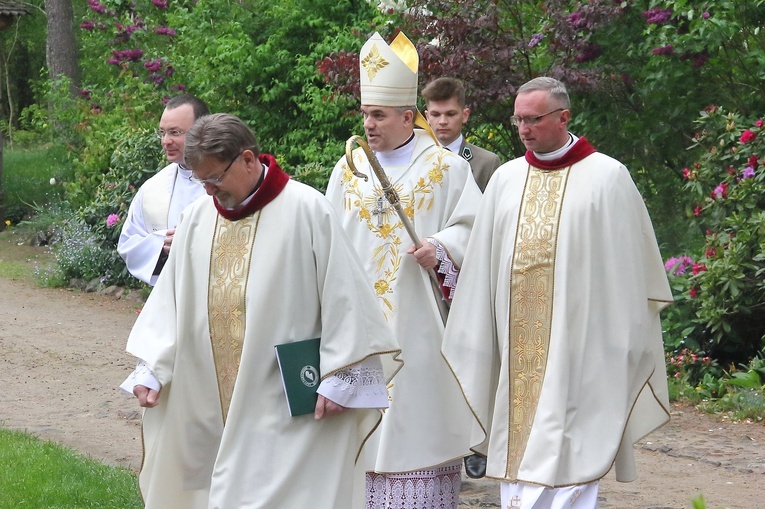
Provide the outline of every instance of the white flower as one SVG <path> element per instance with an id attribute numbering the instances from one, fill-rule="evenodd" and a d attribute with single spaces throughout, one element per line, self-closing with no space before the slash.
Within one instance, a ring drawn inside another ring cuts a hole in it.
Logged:
<path id="1" fill-rule="evenodd" d="M 53 177 L 52 177 L 49 182 L 50 182 L 50 185 L 56 185 L 56 179 Z"/>

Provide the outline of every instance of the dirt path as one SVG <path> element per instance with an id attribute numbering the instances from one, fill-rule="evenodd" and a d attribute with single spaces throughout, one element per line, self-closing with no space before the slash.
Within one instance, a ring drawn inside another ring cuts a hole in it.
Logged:
<path id="1" fill-rule="evenodd" d="M 119 392 L 117 386 L 132 369 L 135 361 L 123 352 L 127 335 L 136 317 L 137 304 L 102 296 L 71 291 L 39 288 L 30 282 L 0 278 L 0 426 L 24 430 L 42 438 L 65 444 L 105 463 L 138 469 L 141 461 L 138 408 L 132 398 Z M 709 509 L 763 509 L 765 503 L 765 424 L 732 423 L 714 416 L 704 415 L 691 408 L 673 407 L 672 422 L 636 445 L 639 479 L 632 483 L 616 483 L 611 472 L 601 483 L 600 509 L 691 509 L 693 499 L 703 492 Z M 499 507 L 498 489 L 494 481 L 464 479 L 460 508 Z M 41 259 L 41 250 L 16 245 L 16 241 L 5 233 L 0 236 L 0 263 L 10 260 L 24 264 L 32 264 Z"/>

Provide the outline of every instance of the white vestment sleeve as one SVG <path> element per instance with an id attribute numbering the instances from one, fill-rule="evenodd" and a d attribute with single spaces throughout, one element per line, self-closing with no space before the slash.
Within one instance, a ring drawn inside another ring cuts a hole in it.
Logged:
<path id="1" fill-rule="evenodd" d="M 321 383 L 317 391 L 321 395 L 334 402 L 346 408 L 387 408 L 389 403 L 385 377 L 380 357 L 376 355 L 368 358 L 363 361 L 324 379 Z"/>
<path id="2" fill-rule="evenodd" d="M 161 385 L 154 374 L 145 362 L 140 359 L 136 367 L 136 368 L 119 387 L 123 391 L 132 395 L 136 385 L 142 385 L 159 392 Z"/>
<path id="3" fill-rule="evenodd" d="M 142 194 L 140 190 L 129 207 L 128 214 L 122 229 L 117 248 L 119 255 L 123 258 L 130 273 L 135 277 L 153 286 L 159 276 L 153 274 L 161 253 L 167 229 L 153 232 L 147 232 L 144 223 L 142 208 Z"/>

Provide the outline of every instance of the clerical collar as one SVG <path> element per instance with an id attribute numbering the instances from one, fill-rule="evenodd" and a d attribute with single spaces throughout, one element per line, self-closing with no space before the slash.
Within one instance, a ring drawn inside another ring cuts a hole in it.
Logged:
<path id="1" fill-rule="evenodd" d="M 564 168 L 573 164 L 596 152 L 595 148 L 583 137 L 573 140 L 573 135 L 571 135 L 571 143 L 551 153 L 539 155 L 531 151 L 527 151 L 525 155 L 526 161 L 531 165 L 537 168 L 548 170 Z M 553 154 L 559 156 L 554 158 L 545 157 Z M 562 155 L 558 155 L 559 151 Z"/>
<path id="2" fill-rule="evenodd" d="M 545 153 L 534 152 L 535 157 L 536 157 L 540 160 L 549 161 L 563 157 L 573 146 L 579 138 L 569 132 L 569 138 L 567 142 L 560 148 L 554 151 Z"/>
<path id="3" fill-rule="evenodd" d="M 455 153 L 460 154 L 461 147 L 463 142 L 464 138 L 462 134 L 460 134 L 453 142 L 443 147 L 450 151 Z"/>
<path id="4" fill-rule="evenodd" d="M 181 163 L 176 163 L 180 174 L 187 178 L 191 176 L 191 170 L 187 168 Z"/>
<path id="5" fill-rule="evenodd" d="M 415 136 L 414 131 L 409 138 L 403 144 L 392 150 L 378 152 L 374 153 L 383 167 L 390 166 L 395 166 L 408 165 L 411 159 L 416 144 L 412 142 Z"/>
<path id="6" fill-rule="evenodd" d="M 264 207 L 278 196 L 287 184 L 290 178 L 287 174 L 283 172 L 273 156 L 269 154 L 261 154 L 257 157 L 263 166 L 262 184 L 256 187 L 255 191 L 240 205 L 234 209 L 228 209 L 224 207 L 213 196 L 213 202 L 219 214 L 225 218 L 233 221 L 247 217 L 253 214 Z"/>

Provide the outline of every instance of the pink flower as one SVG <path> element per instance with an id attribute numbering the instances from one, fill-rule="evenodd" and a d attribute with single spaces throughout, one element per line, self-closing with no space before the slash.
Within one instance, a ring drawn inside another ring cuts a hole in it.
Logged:
<path id="1" fill-rule="evenodd" d="M 683 178 L 687 179 L 691 179 L 690 178 L 692 174 L 691 170 L 688 168 L 684 168 L 682 172 Z"/>
<path id="2" fill-rule="evenodd" d="M 107 227 L 112 227 L 118 223 L 119 221 L 119 216 L 116 214 L 112 213 L 107 217 L 106 222 Z"/>
<path id="3" fill-rule="evenodd" d="M 693 298 L 697 298 L 699 292 L 698 287 L 694 286 L 695 287 L 690 288 L 689 293 L 690 297 Z"/>
<path id="4" fill-rule="evenodd" d="M 740 143 L 744 144 L 749 142 L 753 140 L 757 137 L 757 134 L 748 129 L 742 132 L 740 139 Z"/>
<path id="5" fill-rule="evenodd" d="M 758 166 L 758 159 L 759 159 L 757 155 L 753 155 L 748 158 L 747 164 L 755 170 Z"/>
<path id="6" fill-rule="evenodd" d="M 694 209 L 694 216 L 697 217 L 701 214 L 702 210 L 702 207 L 697 205 Z"/>
<path id="7" fill-rule="evenodd" d="M 688 267 L 694 264 L 692 259 L 686 255 L 678 257 L 672 257 L 667 260 L 664 265 L 666 271 L 674 275 L 680 275 L 685 274 Z"/>
<path id="8" fill-rule="evenodd" d="M 727 188 L 728 190 L 728 183 L 721 183 L 712 191 L 711 196 L 712 199 L 724 199 L 728 197 Z"/>
<path id="9" fill-rule="evenodd" d="M 755 122 L 755 126 L 758 127 L 763 127 L 764 124 L 765 126 L 765 122 L 761 119 L 759 119 Z"/>

